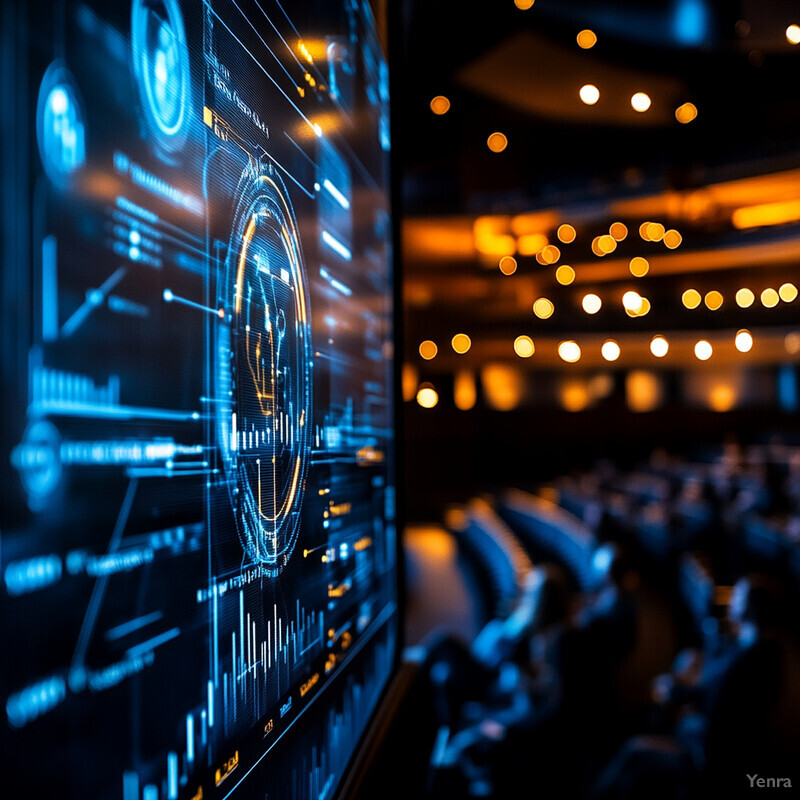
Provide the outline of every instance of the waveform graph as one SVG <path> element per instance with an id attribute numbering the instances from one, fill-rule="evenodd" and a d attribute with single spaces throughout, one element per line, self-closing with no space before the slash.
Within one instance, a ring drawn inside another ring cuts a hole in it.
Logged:
<path id="1" fill-rule="evenodd" d="M 285 188 L 275 173 L 247 168 L 244 177 L 220 289 L 219 305 L 225 312 L 219 323 L 216 373 L 219 413 L 219 436 L 225 475 L 240 541 L 248 557 L 276 576 L 287 564 L 296 543 L 310 457 L 311 433 L 312 364 L 308 292 L 298 231 Z"/>

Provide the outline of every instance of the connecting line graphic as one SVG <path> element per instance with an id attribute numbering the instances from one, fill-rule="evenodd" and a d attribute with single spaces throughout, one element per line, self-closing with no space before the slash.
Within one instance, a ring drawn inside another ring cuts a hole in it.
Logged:
<path id="1" fill-rule="evenodd" d="M 163 300 L 168 303 L 175 302 L 181 304 L 204 311 L 220 318 L 220 319 L 224 319 L 225 315 L 224 309 L 214 309 L 176 295 L 169 289 L 165 289 L 163 292 Z"/>
<path id="2" fill-rule="evenodd" d="M 71 673 L 83 667 L 86 654 L 100 608 L 102 604 L 109 578 L 109 574 L 103 574 L 96 579 L 81 628 L 70 668 Z M 111 555 L 118 550 L 132 507 L 138 484 L 138 479 L 132 478 L 128 486 L 107 550 L 107 555 Z"/>
<path id="3" fill-rule="evenodd" d="M 263 38 L 259 33 L 257 28 L 253 24 L 235 0 L 231 0 L 232 3 L 240 13 L 247 23 L 252 29 L 258 38 L 286 75 L 293 83 L 296 82 L 294 78 L 279 59 Z M 298 60 L 298 66 L 304 69 Z"/>
<path id="4" fill-rule="evenodd" d="M 256 65 L 273 84 L 295 110 L 302 119 L 314 130 L 314 125 L 299 108 L 256 57 L 242 42 L 220 16 L 207 0 L 204 0 L 204 5 L 252 59 Z"/>
<path id="5" fill-rule="evenodd" d="M 64 324 L 61 329 L 61 335 L 65 337 L 71 336 L 86 320 L 93 310 L 102 304 L 107 296 L 122 279 L 126 273 L 126 268 L 121 266 L 98 288 L 87 290 L 85 301 Z"/>
<path id="6" fill-rule="evenodd" d="M 291 55 L 300 67 L 305 70 L 307 68 L 301 62 L 297 55 L 280 32 L 269 16 L 257 0 L 255 0 L 256 5 L 262 13 L 277 35 L 281 40 Z M 303 40 L 297 29 L 292 22 L 279 2 L 277 4 L 283 13 L 299 40 Z M 318 69 L 316 64 L 312 64 L 318 79 L 322 80 L 322 76 Z"/>

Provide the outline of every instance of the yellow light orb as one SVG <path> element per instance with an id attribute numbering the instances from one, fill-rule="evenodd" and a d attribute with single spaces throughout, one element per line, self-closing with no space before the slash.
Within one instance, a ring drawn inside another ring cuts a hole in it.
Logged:
<path id="1" fill-rule="evenodd" d="M 637 256 L 632 258 L 629 264 L 629 268 L 632 275 L 636 277 L 643 277 L 648 273 L 650 265 L 646 258 Z"/>
<path id="2" fill-rule="evenodd" d="M 743 308 L 747 308 L 751 306 L 756 298 L 754 294 L 749 288 L 740 288 L 736 294 L 736 302 L 739 307 Z"/>
<path id="3" fill-rule="evenodd" d="M 676 229 L 669 229 L 664 232 L 663 239 L 664 245 L 670 249 L 676 249 L 682 242 L 682 236 Z"/>
<path id="4" fill-rule="evenodd" d="M 432 112 L 437 115 L 444 115 L 449 111 L 451 104 L 447 97 L 440 95 L 433 98 L 430 102 L 430 107 Z"/>
<path id="5" fill-rule="evenodd" d="M 555 263 L 561 258 L 561 252 L 559 248 L 554 245 L 546 245 L 541 252 L 545 264 L 550 265 Z"/>
<path id="6" fill-rule="evenodd" d="M 624 240 L 628 234 L 628 230 L 624 223 L 618 221 L 613 223 L 612 223 L 609 229 L 609 233 L 617 242 Z"/>
<path id="7" fill-rule="evenodd" d="M 570 243 L 574 241 L 576 237 L 576 230 L 571 224 L 561 224 L 557 231 L 557 238 L 563 243 Z"/>
<path id="8" fill-rule="evenodd" d="M 615 340 L 609 339 L 601 346 L 601 356 L 607 361 L 611 362 L 615 361 L 619 358 L 621 351 L 619 345 Z"/>
<path id="9" fill-rule="evenodd" d="M 588 314 L 592 315 L 598 313 L 602 306 L 602 300 L 597 294 L 589 293 L 582 298 L 582 309 Z"/>
<path id="10" fill-rule="evenodd" d="M 785 283 L 779 288 L 778 292 L 781 300 L 788 303 L 792 302 L 798 297 L 798 289 L 793 283 Z"/>
<path id="11" fill-rule="evenodd" d="M 424 384 L 418 389 L 416 397 L 418 403 L 422 408 L 430 409 L 436 406 L 439 398 L 438 394 L 433 386 L 429 384 Z"/>
<path id="12" fill-rule="evenodd" d="M 576 38 L 578 45 L 583 49 L 589 49 L 595 45 L 597 41 L 597 36 L 591 29 L 584 29 L 579 32 Z"/>
<path id="13" fill-rule="evenodd" d="M 706 294 L 704 301 L 707 308 L 713 311 L 717 310 L 722 306 L 724 298 L 722 294 L 719 291 L 713 290 Z"/>
<path id="14" fill-rule="evenodd" d="M 761 301 L 764 306 L 768 308 L 774 308 L 778 303 L 780 298 L 778 292 L 772 288 L 767 288 L 761 292 Z"/>
<path id="15" fill-rule="evenodd" d="M 695 356 L 701 361 L 705 361 L 709 359 L 713 353 L 712 345 L 706 340 L 700 340 L 695 344 L 694 351 Z"/>
<path id="16" fill-rule="evenodd" d="M 422 358 L 426 360 L 431 360 L 438 354 L 438 346 L 431 340 L 425 340 L 419 344 L 419 353 Z"/>
<path id="17" fill-rule="evenodd" d="M 561 359 L 568 363 L 575 363 L 581 359 L 581 350 L 577 342 L 571 340 L 567 340 L 561 342 L 558 346 L 558 353 Z"/>
<path id="18" fill-rule="evenodd" d="M 526 10 L 530 9 L 533 5 L 535 0 L 514 0 L 515 5 L 518 9 L 522 10 Z"/>
<path id="19" fill-rule="evenodd" d="M 622 304 L 626 311 L 632 312 L 638 314 L 642 307 L 643 303 L 643 299 L 639 293 L 635 291 L 629 290 L 624 293 L 622 299 Z"/>
<path id="20" fill-rule="evenodd" d="M 647 225 L 646 231 L 647 237 L 649 241 L 658 242 L 662 240 L 665 233 L 665 229 L 662 223 L 652 222 Z"/>
<path id="21" fill-rule="evenodd" d="M 655 357 L 662 358 L 666 356 L 669 350 L 669 342 L 663 335 L 657 335 L 652 338 L 650 345 L 650 351 Z"/>
<path id="22" fill-rule="evenodd" d="M 604 257 L 605 253 L 600 245 L 600 239 L 602 238 L 598 236 L 593 239 L 591 245 L 591 249 L 594 255 L 598 257 Z"/>
<path id="23" fill-rule="evenodd" d="M 454 351 L 459 354 L 464 354 L 469 351 L 471 344 L 471 340 L 469 336 L 463 333 L 458 333 L 452 337 L 451 344 Z"/>
<path id="24" fill-rule="evenodd" d="M 785 33 L 787 41 L 791 44 L 794 45 L 800 44 L 800 27 L 796 24 L 790 24 L 786 29 Z"/>
<path id="25" fill-rule="evenodd" d="M 499 260 L 499 268 L 502 273 L 507 276 L 514 274 L 517 269 L 517 262 L 512 256 L 505 256 Z"/>
<path id="26" fill-rule="evenodd" d="M 750 332 L 745 329 L 740 329 L 735 336 L 735 346 L 738 351 L 744 353 L 749 352 L 753 346 L 753 338 Z"/>
<path id="27" fill-rule="evenodd" d="M 504 133 L 498 132 L 494 132 L 487 138 L 487 145 L 490 150 L 495 153 L 499 153 L 505 150 L 508 144 L 508 140 Z"/>
<path id="28" fill-rule="evenodd" d="M 554 305 L 548 298 L 541 297 L 536 300 L 533 305 L 533 311 L 536 316 L 541 319 L 548 319 L 554 312 Z"/>
<path id="29" fill-rule="evenodd" d="M 601 251 L 605 254 L 609 254 L 615 250 L 617 246 L 617 242 L 615 238 L 609 234 L 606 234 L 599 237 L 598 246 Z"/>
<path id="30" fill-rule="evenodd" d="M 698 111 L 695 105 L 690 102 L 687 102 L 678 107 L 675 112 L 675 116 L 677 121 L 682 124 L 687 124 L 693 121 L 698 116 Z"/>
<path id="31" fill-rule="evenodd" d="M 694 289 L 688 289 L 682 293 L 682 304 L 688 309 L 696 309 L 700 304 L 702 299 L 700 293 Z"/>
<path id="32" fill-rule="evenodd" d="M 636 111 L 641 113 L 647 111 L 651 105 L 651 99 L 645 92 L 636 92 L 631 99 L 631 105 Z"/>
<path id="33" fill-rule="evenodd" d="M 582 86 L 579 92 L 580 99 L 587 105 L 593 105 L 598 102 L 600 94 L 596 86 L 591 84 L 587 84 Z"/>
<path id="34" fill-rule="evenodd" d="M 517 355 L 522 358 L 530 358 L 535 352 L 535 346 L 533 340 L 528 335 L 519 335 L 514 342 L 514 350 Z"/>
<path id="35" fill-rule="evenodd" d="M 575 279 L 575 271 L 570 265 L 562 265 L 557 268 L 555 275 L 557 282 L 562 285 L 570 285 Z"/>
<path id="36" fill-rule="evenodd" d="M 641 238 L 645 241 L 650 241 L 648 235 L 647 230 L 648 232 L 648 228 L 652 223 L 649 221 L 644 221 L 639 227 L 639 234 Z"/>

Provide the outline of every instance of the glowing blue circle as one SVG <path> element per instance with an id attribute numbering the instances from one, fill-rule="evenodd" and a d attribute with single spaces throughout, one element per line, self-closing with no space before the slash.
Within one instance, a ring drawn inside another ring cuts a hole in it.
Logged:
<path id="1" fill-rule="evenodd" d="M 46 70 L 40 86 L 37 105 L 37 139 L 41 161 L 46 173 L 52 182 L 63 187 L 77 168 L 84 164 L 86 156 L 85 127 L 83 108 L 74 79 L 62 61 L 55 61 Z"/>
<path id="2" fill-rule="evenodd" d="M 11 458 L 12 464 L 19 472 L 22 484 L 27 494 L 29 508 L 36 513 L 42 511 L 47 507 L 50 497 L 60 482 L 62 474 L 62 465 L 60 455 L 60 435 L 54 425 L 48 421 L 40 420 L 32 424 L 25 432 L 22 442 L 13 450 Z"/>
<path id="3" fill-rule="evenodd" d="M 171 153 L 183 145 L 186 134 L 186 123 L 189 117 L 190 93 L 189 57 L 182 18 L 175 0 L 134 0 L 132 8 L 132 48 L 134 68 L 146 122 L 158 146 Z"/>

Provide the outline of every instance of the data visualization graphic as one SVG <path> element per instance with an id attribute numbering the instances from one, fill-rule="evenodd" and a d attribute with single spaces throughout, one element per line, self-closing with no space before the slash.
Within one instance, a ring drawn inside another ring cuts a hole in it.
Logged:
<path id="1" fill-rule="evenodd" d="M 286 564 L 294 546 L 299 525 L 309 460 L 311 416 L 311 338 L 308 293 L 298 234 L 281 180 L 271 171 L 256 175 L 248 168 L 242 179 L 243 187 L 227 261 L 220 307 L 232 309 L 232 315 L 221 314 L 220 333 L 219 397 L 222 415 L 220 435 L 239 535 L 250 558 L 277 571 Z"/>
<path id="2" fill-rule="evenodd" d="M 4 4 L 0 32 L 3 192 L 0 457 L 0 594 L 3 655 L 0 716 L 4 762 L 0 796 L 149 800 L 333 798 L 396 665 L 398 620 L 394 474 L 393 297 L 388 71 L 367 0 L 60 0 L 44 15 L 20 0 Z"/>

